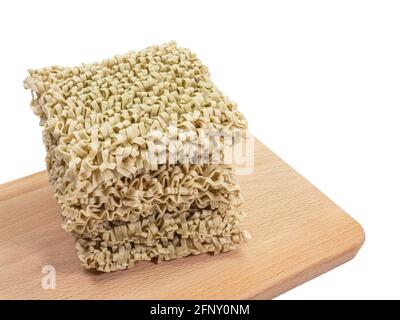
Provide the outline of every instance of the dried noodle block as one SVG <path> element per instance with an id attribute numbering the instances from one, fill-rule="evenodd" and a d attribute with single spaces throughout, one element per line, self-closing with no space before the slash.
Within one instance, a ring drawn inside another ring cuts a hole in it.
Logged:
<path id="1" fill-rule="evenodd" d="M 235 248 L 249 236 L 241 227 L 242 217 L 240 192 L 231 164 L 188 161 L 209 154 L 222 146 L 220 140 L 214 145 L 200 140 L 202 132 L 234 130 L 245 133 L 247 129 L 247 122 L 234 103 L 224 96 L 210 80 L 208 70 L 193 53 L 171 42 L 95 63 L 69 68 L 54 66 L 30 71 L 23 85 L 32 92 L 31 106 L 43 129 L 43 139 L 47 152 L 46 163 L 54 195 L 60 206 L 63 219 L 63 227 L 75 237 L 78 256 L 84 266 L 106 272 L 130 268 L 140 260 L 165 261 L 193 254 L 225 252 Z M 164 155 L 177 154 L 173 161 Z M 157 155 L 156 163 L 150 154 Z M 203 147 L 192 149 L 192 145 Z"/>

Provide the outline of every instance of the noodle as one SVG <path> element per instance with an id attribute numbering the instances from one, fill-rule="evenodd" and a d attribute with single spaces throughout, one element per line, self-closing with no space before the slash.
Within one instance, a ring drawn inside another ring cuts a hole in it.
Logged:
<path id="1" fill-rule="evenodd" d="M 245 135 L 247 123 L 235 104 L 220 92 L 210 79 L 208 70 L 193 53 L 171 42 L 158 46 L 153 46 L 138 52 L 132 52 L 100 62 L 71 68 L 54 66 L 29 71 L 23 87 L 32 91 L 31 107 L 40 120 L 47 153 L 46 163 L 54 195 L 61 208 L 64 229 L 74 235 L 79 258 L 84 266 L 106 272 L 130 268 L 137 261 L 155 259 L 159 261 L 208 252 L 217 253 L 234 249 L 249 236 L 241 227 L 243 213 L 240 209 L 241 200 L 239 186 L 234 178 L 231 164 L 192 161 L 222 150 L 222 143 L 219 139 L 214 143 L 201 138 L 204 132 L 237 130 Z"/>

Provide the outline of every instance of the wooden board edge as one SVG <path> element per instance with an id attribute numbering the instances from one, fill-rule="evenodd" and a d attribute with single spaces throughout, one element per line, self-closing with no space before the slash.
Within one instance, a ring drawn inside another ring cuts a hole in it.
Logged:
<path id="1" fill-rule="evenodd" d="M 365 242 L 365 232 L 362 226 L 356 221 L 352 217 L 348 216 L 353 221 L 354 227 L 354 235 L 353 242 L 349 244 L 349 248 L 340 254 L 338 255 L 333 255 L 320 261 L 314 265 L 310 265 L 305 269 L 284 279 L 284 281 L 278 283 L 262 292 L 256 294 L 248 298 L 252 300 L 263 300 L 272 299 L 296 287 L 321 275 L 353 259 L 357 254 Z"/>
<path id="2" fill-rule="evenodd" d="M 47 175 L 47 171 L 41 171 L 36 173 L 26 176 L 4 183 L 0 184 L 0 201 L 5 201 L 20 195 L 22 193 L 27 193 L 34 190 L 49 186 Z M 42 176 L 46 176 L 45 179 L 41 179 Z"/>

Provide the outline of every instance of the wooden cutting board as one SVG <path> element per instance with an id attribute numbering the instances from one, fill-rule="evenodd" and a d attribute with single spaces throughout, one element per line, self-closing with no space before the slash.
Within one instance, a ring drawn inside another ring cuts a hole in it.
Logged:
<path id="1" fill-rule="evenodd" d="M 243 191 L 246 229 L 252 234 L 252 240 L 242 245 L 239 250 L 214 256 L 205 255 L 193 256 L 159 264 L 144 262 L 137 264 L 133 269 L 106 274 L 88 271 L 82 268 L 76 256 L 72 236 L 61 229 L 61 219 L 58 207 L 51 195 L 46 172 L 41 172 L 0 186 L 0 299 L 35 299 L 211 299 L 257 299 L 272 298 L 353 258 L 363 243 L 364 233 L 360 225 L 300 175 L 258 141 L 255 141 L 255 168 L 253 174 L 239 177 Z M 46 265 L 54 266 L 56 273 L 55 289 L 42 289 L 43 270 Z"/>

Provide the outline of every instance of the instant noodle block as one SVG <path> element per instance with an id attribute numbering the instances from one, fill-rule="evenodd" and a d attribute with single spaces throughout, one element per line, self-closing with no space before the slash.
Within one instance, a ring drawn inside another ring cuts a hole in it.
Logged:
<path id="1" fill-rule="evenodd" d="M 200 132 L 236 130 L 245 133 L 247 129 L 246 120 L 234 104 L 211 82 L 208 70 L 192 52 L 171 42 L 136 52 L 132 52 L 97 63 L 87 64 L 72 68 L 54 66 L 30 71 L 24 83 L 25 88 L 32 91 L 31 107 L 40 120 L 43 131 L 43 139 L 47 152 L 46 161 L 49 179 L 55 197 L 61 209 L 64 229 L 75 237 L 78 257 L 86 268 L 107 272 L 130 268 L 139 260 L 163 261 L 195 254 L 224 252 L 234 249 L 250 236 L 241 227 L 243 216 L 239 186 L 234 176 L 232 165 L 222 162 L 188 161 L 198 155 L 211 154 L 211 145 L 200 141 Z M 174 153 L 179 154 L 173 162 L 159 155 Z M 200 151 L 188 149 L 188 145 L 203 145 Z M 156 150 L 157 162 L 151 157 Z M 219 140 L 216 148 L 221 148 Z"/>

